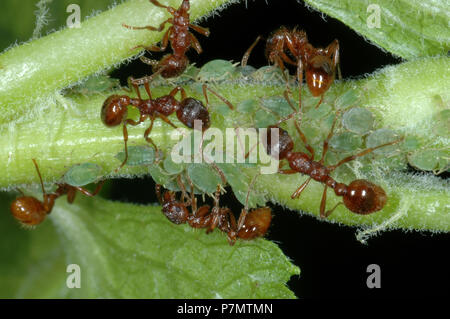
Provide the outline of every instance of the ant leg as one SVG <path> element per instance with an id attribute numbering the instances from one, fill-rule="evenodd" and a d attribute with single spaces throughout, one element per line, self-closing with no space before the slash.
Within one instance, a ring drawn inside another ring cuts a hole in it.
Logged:
<path id="1" fill-rule="evenodd" d="M 324 162 L 326 154 L 328 150 L 329 145 L 329 141 L 333 135 L 336 122 L 337 122 L 337 113 L 332 124 L 332 126 L 329 133 L 327 137 L 323 142 L 323 147 L 322 154 L 321 158 L 319 162 L 321 165 Z"/>
<path id="2" fill-rule="evenodd" d="M 325 94 L 322 94 L 319 101 L 315 107 L 315 109 L 317 109 L 323 101 L 324 95 Z"/>
<path id="3" fill-rule="evenodd" d="M 335 169 L 343 164 L 351 161 L 359 157 L 361 157 L 372 152 L 377 149 L 387 146 L 399 143 L 400 142 L 405 138 L 401 138 L 392 142 L 387 143 L 371 148 L 369 148 L 361 152 L 351 156 L 345 158 L 338 162 L 337 164 L 328 166 L 327 169 L 331 172 L 335 170 Z"/>
<path id="4" fill-rule="evenodd" d="M 293 194 L 291 196 L 292 199 L 296 199 L 296 198 L 300 197 L 300 196 L 303 191 L 308 185 L 312 178 L 310 176 Z"/>
<path id="5" fill-rule="evenodd" d="M 244 67 L 246 66 L 251 53 L 254 48 L 257 44 L 261 38 L 261 36 L 258 36 L 251 46 L 250 46 L 244 54 L 241 61 L 241 66 Z"/>
<path id="6" fill-rule="evenodd" d="M 150 133 L 151 133 L 155 118 L 155 115 L 153 115 L 150 117 L 151 123 L 149 127 L 148 127 L 144 133 L 144 139 L 148 142 L 152 144 L 155 149 L 156 156 L 158 159 L 158 148 L 151 138 L 149 137 Z"/>
<path id="7" fill-rule="evenodd" d="M 170 125 L 174 128 L 177 129 L 178 127 L 171 122 L 166 116 L 157 112 L 155 112 L 157 117 L 161 118 L 163 121 Z"/>
<path id="8" fill-rule="evenodd" d="M 342 77 L 340 67 L 340 63 L 339 46 L 339 42 L 336 38 L 332 43 L 330 43 L 326 49 L 327 54 L 331 59 L 331 56 L 333 56 L 332 60 L 333 64 L 333 68 L 338 70 L 338 78 L 341 79 L 342 79 Z"/>
<path id="9" fill-rule="evenodd" d="M 146 26 L 139 27 L 137 26 L 132 26 L 122 23 L 122 26 L 128 29 L 135 30 L 141 30 L 146 29 L 152 31 L 156 31 L 161 32 L 164 28 L 166 23 L 172 23 L 173 25 L 173 21 L 172 18 L 169 18 L 161 23 L 159 26 L 160 27 Z"/>
<path id="10" fill-rule="evenodd" d="M 199 33 L 205 36 L 209 36 L 210 34 L 210 32 L 208 28 L 206 28 L 193 24 L 189 23 L 189 27 Z"/>
<path id="11" fill-rule="evenodd" d="M 132 78 L 131 81 L 132 84 L 135 85 L 142 85 L 146 83 L 148 83 L 152 81 L 154 77 L 161 73 L 164 69 L 165 68 L 160 68 L 159 70 L 155 72 L 151 75 L 149 76 L 145 76 L 141 78 L 137 79 Z"/>
<path id="12" fill-rule="evenodd" d="M 181 179 L 181 175 L 178 175 L 177 178 L 177 183 L 181 190 L 182 194 L 182 200 L 183 204 L 186 204 L 186 206 L 190 205 L 189 201 L 186 201 L 187 197 L 188 199 L 187 192 L 185 186 L 182 181 Z"/>
<path id="13" fill-rule="evenodd" d="M 321 218 L 325 218 L 326 217 L 325 214 L 326 202 L 327 188 L 328 188 L 325 184 L 321 201 L 320 208 L 320 216 Z"/>
<path id="14" fill-rule="evenodd" d="M 128 134 L 127 125 L 129 124 L 135 126 L 145 121 L 146 117 L 147 116 L 141 116 L 139 120 L 140 121 L 136 121 L 129 119 L 126 120 L 123 126 L 123 134 L 125 153 L 125 158 L 121 165 L 120 165 L 118 169 L 115 170 L 115 172 L 118 172 L 126 163 L 128 159 L 128 149 L 127 145 L 128 139 Z"/>
<path id="15" fill-rule="evenodd" d="M 131 76 L 127 79 L 129 89 L 123 88 L 126 92 L 130 93 L 132 92 L 132 88 L 131 88 L 132 86 L 135 90 L 139 100 L 142 100 L 140 92 L 139 87 L 135 82 L 134 84 L 135 79 Z"/>
<path id="16" fill-rule="evenodd" d="M 187 95 L 185 89 L 180 86 L 178 86 L 172 90 L 169 94 L 169 95 L 173 97 L 179 92 L 181 92 L 182 100 L 186 99 Z"/>
<path id="17" fill-rule="evenodd" d="M 197 51 L 198 54 L 201 54 L 203 50 L 202 49 L 200 44 L 197 38 L 191 33 L 189 33 L 189 36 L 191 40 L 193 48 Z"/>
<path id="18" fill-rule="evenodd" d="M 99 182 L 96 187 L 94 191 L 92 192 L 82 187 L 72 187 L 76 190 L 77 190 L 83 194 L 87 196 L 92 197 L 96 196 L 100 191 L 102 189 L 103 185 L 105 182 L 105 180 Z"/>
<path id="19" fill-rule="evenodd" d="M 156 6 L 167 9 L 167 10 L 172 9 L 173 11 L 177 10 L 171 7 L 167 6 L 166 6 L 160 3 L 158 2 L 160 1 L 154 0 L 149 0 L 150 2 Z"/>
<path id="20" fill-rule="evenodd" d="M 297 64 L 297 76 L 299 95 L 299 103 L 298 112 L 301 112 L 301 92 L 303 81 L 303 65 L 301 59 L 302 58 L 299 58 Z"/>
<path id="21" fill-rule="evenodd" d="M 154 66 L 158 65 L 159 63 L 159 61 L 147 58 L 148 57 L 142 56 L 141 55 L 140 59 L 142 62 L 153 67 Z"/>
<path id="22" fill-rule="evenodd" d="M 161 189 L 162 185 L 160 184 L 156 184 L 155 186 L 155 190 L 158 201 L 161 206 L 163 203 L 161 195 Z"/>
<path id="23" fill-rule="evenodd" d="M 168 45 L 169 39 L 169 37 L 173 29 L 173 27 L 170 27 L 164 34 L 164 35 L 161 42 L 161 46 L 154 45 L 150 46 L 139 45 L 132 48 L 129 50 L 133 50 L 137 48 L 143 48 L 148 51 L 159 52 L 165 51 Z"/>
<path id="24" fill-rule="evenodd" d="M 72 204 L 74 202 L 76 195 L 76 188 L 74 187 L 70 187 L 67 193 L 67 200 L 69 204 Z"/>
<path id="25" fill-rule="evenodd" d="M 338 203 L 331 209 L 324 213 L 324 218 L 326 218 L 331 215 L 331 214 L 338 206 L 343 204 L 343 202 L 340 202 Z"/>
<path id="26" fill-rule="evenodd" d="M 211 89 L 205 84 L 203 84 L 202 87 L 205 98 L 207 105 L 209 105 L 209 102 L 207 94 L 207 90 L 214 94 L 217 97 L 221 100 L 232 110 L 234 109 L 234 106 L 230 102 L 220 95 Z"/>
<path id="27" fill-rule="evenodd" d="M 151 91 L 149 85 L 149 84 L 147 81 L 145 84 L 144 82 L 144 87 L 148 95 L 149 99 L 152 99 L 152 96 Z"/>
<path id="28" fill-rule="evenodd" d="M 237 231 L 238 231 L 241 229 L 245 222 L 246 217 L 248 213 L 248 203 L 251 190 L 255 183 L 257 178 L 260 174 L 261 173 L 257 173 L 252 180 L 249 186 L 248 192 L 247 192 L 245 205 L 243 210 L 242 210 L 238 220 L 237 226 L 238 224 Z"/>

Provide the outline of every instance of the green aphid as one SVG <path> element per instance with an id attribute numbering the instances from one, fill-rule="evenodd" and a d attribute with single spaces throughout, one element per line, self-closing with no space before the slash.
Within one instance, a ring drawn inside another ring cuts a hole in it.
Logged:
<path id="1" fill-rule="evenodd" d="M 336 108 L 340 109 L 344 109 L 353 106 L 357 102 L 359 97 L 358 96 L 357 91 L 353 90 L 354 89 L 349 89 L 344 93 L 337 98 L 335 102 L 335 104 Z"/>
<path id="2" fill-rule="evenodd" d="M 313 108 L 306 112 L 305 116 L 309 119 L 316 120 L 316 119 L 320 119 L 324 117 L 330 113 L 332 108 L 331 107 L 329 104 L 325 103 L 321 103 L 321 105 L 317 108 Z"/>
<path id="3" fill-rule="evenodd" d="M 398 134 L 391 130 L 382 128 L 373 132 L 367 137 L 366 142 L 366 146 L 369 148 L 375 147 L 384 144 L 392 142 L 397 140 L 400 138 Z M 398 144 L 393 144 L 395 145 L 390 145 L 374 150 L 374 153 L 379 155 L 383 154 L 386 155 L 394 153 L 398 148 Z"/>
<path id="4" fill-rule="evenodd" d="M 252 99 L 242 100 L 236 107 L 236 110 L 241 113 L 245 114 L 250 113 L 256 111 L 258 107 L 258 103 L 256 100 Z"/>
<path id="5" fill-rule="evenodd" d="M 418 138 L 414 136 L 408 135 L 410 136 L 407 136 L 402 144 L 402 150 L 407 151 L 412 151 L 416 150 L 420 148 L 421 144 Z"/>
<path id="6" fill-rule="evenodd" d="M 68 184 L 72 186 L 83 186 L 95 182 L 97 182 L 99 178 L 103 175 L 102 173 L 103 169 L 99 165 L 92 163 L 83 163 L 72 166 L 64 175 L 63 178 L 64 183 Z"/>
<path id="7" fill-rule="evenodd" d="M 241 66 L 236 67 L 236 71 L 242 74 L 242 76 L 246 77 L 251 75 L 252 73 L 256 71 L 256 68 L 252 67 L 254 66 L 247 65 L 243 67 Z"/>
<path id="8" fill-rule="evenodd" d="M 101 75 L 99 76 L 92 76 L 82 83 L 73 87 L 72 91 L 87 95 L 89 94 L 105 92 L 110 90 L 114 88 L 118 88 L 120 85 L 120 80 L 112 78 L 106 75 Z"/>
<path id="9" fill-rule="evenodd" d="M 250 179 L 245 172 L 247 170 L 240 165 L 234 164 L 220 163 L 216 163 L 223 173 L 228 183 L 231 187 L 236 198 L 244 205 L 245 205 L 248 192 L 251 181 L 251 177 Z M 254 207 L 261 206 L 265 205 L 266 201 L 264 196 L 256 192 L 249 192 L 249 198 L 248 203 L 249 207 Z"/>
<path id="10" fill-rule="evenodd" d="M 176 179 L 176 175 L 173 175 L 169 174 L 163 170 L 160 166 L 156 165 L 153 165 L 149 167 L 149 172 L 156 184 L 164 185 L 163 186 L 164 188 L 175 191 L 179 191 L 180 190 L 177 184 Z"/>
<path id="11" fill-rule="evenodd" d="M 254 119 L 254 123 L 255 127 L 260 128 L 265 128 L 277 122 L 277 118 L 275 115 L 268 112 L 262 109 L 259 109 L 255 114 Z"/>
<path id="12" fill-rule="evenodd" d="M 221 178 L 218 172 L 210 165 L 203 163 L 194 164 L 196 163 L 187 165 L 187 172 L 191 180 L 196 187 L 204 193 L 213 194 L 217 189 L 218 184 L 223 186 L 221 187 L 225 187 Z"/>
<path id="13" fill-rule="evenodd" d="M 284 80 L 283 74 L 280 68 L 273 66 L 264 66 L 255 71 L 251 74 L 251 77 L 255 80 L 261 82 L 281 83 L 285 83 L 285 78 Z"/>
<path id="14" fill-rule="evenodd" d="M 289 104 L 285 98 L 280 96 L 273 96 L 263 99 L 260 100 L 261 104 L 266 108 L 272 111 L 282 117 L 283 117 L 287 116 L 293 112 L 293 111 Z"/>
<path id="15" fill-rule="evenodd" d="M 429 171 L 433 171 L 440 172 L 448 169 L 450 164 L 450 152 L 446 152 L 441 150 L 420 150 L 409 154 L 408 159 L 409 163 L 414 167 L 420 170 Z"/>
<path id="16" fill-rule="evenodd" d="M 153 164 L 155 160 L 155 151 L 153 147 L 147 146 L 128 146 L 128 157 L 126 165 L 130 166 L 149 165 Z M 125 151 L 120 151 L 122 152 L 117 153 L 115 157 L 121 162 L 123 162 L 125 158 Z"/>
<path id="17" fill-rule="evenodd" d="M 350 131 L 362 135 L 366 134 L 372 130 L 374 121 L 374 116 L 369 110 L 362 108 L 356 107 L 358 108 L 353 108 L 344 113 L 342 120 L 343 126 Z"/>
<path id="18" fill-rule="evenodd" d="M 450 138 L 450 109 L 446 109 L 439 112 L 433 116 L 433 132 L 437 135 L 445 137 Z"/>
<path id="19" fill-rule="evenodd" d="M 361 147 L 362 143 L 362 139 L 360 135 L 350 132 L 344 132 L 333 136 L 330 141 L 329 144 L 333 149 L 340 151 L 344 151 L 348 152 L 356 150 Z"/>
<path id="20" fill-rule="evenodd" d="M 164 170 L 169 174 L 171 175 L 175 175 L 179 174 L 185 169 L 185 165 L 181 163 L 174 163 L 169 155 L 168 157 L 166 157 L 163 163 Z"/>
<path id="21" fill-rule="evenodd" d="M 202 82 L 209 81 L 216 81 L 223 80 L 227 78 L 233 78 L 236 73 L 236 69 L 234 65 L 229 61 L 217 59 L 218 60 L 213 60 L 205 64 L 200 70 L 197 76 L 197 79 Z"/>

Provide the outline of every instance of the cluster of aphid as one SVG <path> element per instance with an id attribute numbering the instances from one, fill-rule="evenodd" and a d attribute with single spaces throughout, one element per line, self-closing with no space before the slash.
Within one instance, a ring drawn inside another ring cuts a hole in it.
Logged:
<path id="1" fill-rule="evenodd" d="M 292 198 L 298 198 L 312 178 L 325 186 L 320 206 L 320 217 L 328 217 L 338 205 L 327 211 L 326 206 L 327 187 L 332 188 L 337 196 L 342 196 L 344 205 L 351 211 L 357 214 L 368 214 L 381 210 L 387 201 L 387 196 L 382 188 L 366 180 L 356 180 L 347 185 L 335 181 L 330 175 L 337 167 L 382 147 L 399 142 L 395 141 L 367 149 L 355 155 L 346 157 L 334 165 L 325 166 L 324 161 L 336 122 L 336 116 L 329 134 L 323 142 L 323 150 L 320 160 L 316 161 L 314 148 L 309 144 L 305 135 L 301 129 L 298 119 L 301 115 L 301 89 L 304 72 L 308 87 L 312 95 L 321 98 L 316 107 L 320 105 L 326 92 L 334 82 L 336 71 L 340 78 L 339 59 L 339 42 L 335 40 L 325 48 L 316 48 L 309 43 L 305 32 L 295 29 L 291 30 L 281 27 L 270 36 L 266 43 L 266 55 L 270 63 L 279 67 L 288 80 L 285 71 L 285 63 L 296 66 L 296 73 L 299 89 L 299 105 L 297 110 L 291 102 L 288 88 L 284 95 L 293 111 L 290 115 L 281 119 L 275 124 L 268 127 L 265 146 L 267 154 L 289 163 L 290 169 L 285 170 L 279 169 L 279 173 L 286 174 L 301 173 L 310 177 L 292 194 Z M 208 30 L 190 23 L 189 16 L 189 0 L 184 0 L 178 9 L 162 5 L 157 0 L 149 0 L 152 4 L 166 9 L 173 17 L 166 20 L 157 28 L 151 26 L 139 27 L 123 26 L 132 30 L 143 29 L 154 31 L 162 31 L 166 23 L 172 24 L 163 37 L 161 46 L 138 46 L 150 51 L 164 51 L 170 43 L 173 53 L 165 55 L 160 61 L 151 60 L 141 57 L 144 62 L 153 66 L 153 75 L 138 79 L 129 78 L 138 96 L 134 98 L 127 95 L 111 95 L 105 101 L 101 110 L 101 118 L 104 124 L 110 128 L 123 124 L 123 137 L 125 148 L 125 158 L 118 169 L 127 164 L 128 156 L 127 142 L 128 138 L 127 125 L 137 125 L 149 118 L 151 122 L 143 136 L 155 149 L 155 154 L 159 154 L 157 146 L 150 137 L 154 121 L 158 117 L 173 127 L 177 127 L 167 118 L 174 112 L 178 119 L 189 128 L 194 128 L 194 121 L 200 121 L 203 131 L 208 129 L 211 123 L 208 108 L 199 100 L 189 97 L 182 87 L 177 86 L 167 95 L 156 98 L 152 97 L 149 83 L 159 74 L 165 78 L 179 76 L 186 68 L 189 62 L 185 54 L 192 46 L 199 54 L 202 50 L 197 40 L 189 31 L 189 27 L 204 35 L 210 35 Z M 270 208 L 265 207 L 248 211 L 249 188 L 245 207 L 242 211 L 237 222 L 232 211 L 226 207 L 220 207 L 219 200 L 221 193 L 220 184 L 214 195 L 214 206 L 203 205 L 198 207 L 192 182 L 189 180 L 191 190 L 187 191 L 180 178 L 176 178 L 181 192 L 180 198 L 172 191 L 166 191 L 161 195 L 161 185 L 157 185 L 156 190 L 164 215 L 175 224 L 187 223 L 194 228 L 206 228 L 208 233 L 217 228 L 227 234 L 229 243 L 233 244 L 238 238 L 246 240 L 264 236 L 270 225 L 272 216 Z M 68 201 L 72 202 L 77 190 L 90 197 L 97 194 L 102 184 L 92 193 L 80 187 L 60 184 L 54 193 L 49 194 L 45 192 L 38 166 L 33 159 L 41 182 L 43 194 L 43 202 L 29 196 L 18 197 L 12 204 L 11 210 L 15 218 L 27 225 L 37 225 L 50 213 L 56 199 L 64 194 L 68 194 Z M 293 120 L 295 127 L 309 154 L 294 151 L 294 143 L 287 131 L 279 127 L 286 120 Z M 231 103 L 203 84 L 203 93 L 208 107 L 207 91 L 211 92 L 228 105 L 230 109 L 235 109 Z M 141 115 L 137 121 L 127 118 L 128 106 L 135 106 Z M 243 57 L 241 65 L 245 66 L 252 50 L 260 39 L 259 36 Z M 139 88 L 142 83 L 148 95 L 147 99 L 142 99 Z M 273 129 L 278 135 L 277 142 L 271 140 Z M 181 101 L 174 97 L 181 92 Z"/>

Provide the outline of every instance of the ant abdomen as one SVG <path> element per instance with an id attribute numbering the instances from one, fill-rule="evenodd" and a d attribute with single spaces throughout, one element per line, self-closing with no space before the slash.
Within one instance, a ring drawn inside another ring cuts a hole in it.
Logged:
<path id="1" fill-rule="evenodd" d="M 182 74 L 188 66 L 189 62 L 188 58 L 184 55 L 176 56 L 173 54 L 166 54 L 161 60 L 158 64 L 153 67 L 153 72 L 156 73 L 160 71 L 161 76 L 164 78 L 169 78 L 176 77 Z"/>
<path id="2" fill-rule="evenodd" d="M 23 196 L 18 198 L 13 201 L 10 207 L 11 212 L 14 218 L 23 224 L 30 226 L 38 225 L 44 220 L 47 214 L 47 210 L 45 209 L 44 204 L 35 198 L 30 196 Z"/>
<path id="3" fill-rule="evenodd" d="M 116 126 L 122 123 L 127 117 L 128 107 L 131 99 L 127 96 L 113 95 L 108 97 L 103 104 L 101 112 L 101 117 L 102 121 L 106 126 L 111 127 Z"/>
<path id="4" fill-rule="evenodd" d="M 334 69 L 330 63 L 330 59 L 325 56 L 317 55 L 310 60 L 306 67 L 306 79 L 308 87 L 311 93 L 315 97 L 320 96 L 329 89 L 334 80 Z"/>
<path id="5" fill-rule="evenodd" d="M 196 99 L 192 98 L 187 98 L 181 101 L 180 106 L 177 111 L 177 116 L 180 121 L 185 125 L 190 128 L 194 128 L 194 121 L 197 120 L 201 121 L 202 127 L 203 132 L 210 127 L 210 116 L 207 108 L 203 104 L 202 102 Z"/>
<path id="6" fill-rule="evenodd" d="M 381 210 L 385 205 L 387 200 L 387 196 L 385 192 L 381 187 L 366 180 L 355 180 L 348 185 L 345 193 L 343 196 L 343 201 L 346 207 L 351 211 L 357 214 L 364 215 L 372 213 Z"/>
<path id="7" fill-rule="evenodd" d="M 265 145 L 267 153 L 273 157 L 278 159 L 282 159 L 286 157 L 289 152 L 294 148 L 294 143 L 287 131 L 283 129 L 276 126 L 268 126 L 266 133 L 266 138 Z M 272 137 L 276 137 L 275 138 L 275 141 L 272 141 Z M 272 132 L 274 132 L 273 136 L 272 136 Z"/>
<path id="8" fill-rule="evenodd" d="M 238 232 L 238 237 L 245 240 L 250 240 L 255 238 L 264 236 L 266 233 L 271 223 L 272 216 L 271 209 L 267 207 L 262 207 L 264 208 L 260 208 L 252 210 L 246 215 L 245 221 L 241 228 Z"/>

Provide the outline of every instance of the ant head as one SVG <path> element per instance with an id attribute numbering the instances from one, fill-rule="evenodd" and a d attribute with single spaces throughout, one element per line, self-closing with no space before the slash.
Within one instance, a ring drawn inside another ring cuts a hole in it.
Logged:
<path id="1" fill-rule="evenodd" d="M 326 92 L 334 81 L 335 73 L 335 69 L 330 58 L 326 56 L 321 55 L 317 55 L 308 61 L 306 68 L 306 81 L 310 91 L 312 95 L 316 97 L 321 95 Z"/>
<path id="2" fill-rule="evenodd" d="M 192 98 L 187 98 L 180 101 L 180 106 L 177 111 L 177 116 L 180 121 L 185 125 L 190 128 L 194 128 L 194 121 L 201 121 L 202 131 L 207 130 L 210 126 L 210 116 L 207 108 L 203 104 L 202 102 L 196 99 Z"/>
<path id="3" fill-rule="evenodd" d="M 271 223 L 272 216 L 271 209 L 267 207 L 262 207 L 264 208 L 260 208 L 252 210 L 246 215 L 245 221 L 242 227 L 238 233 L 238 237 L 242 239 L 249 240 L 253 239 L 257 237 L 261 237 L 265 235 Z"/>
<path id="4" fill-rule="evenodd" d="M 385 205 L 387 200 L 387 196 L 385 192 L 381 187 L 370 182 L 365 180 L 356 180 L 347 185 L 347 190 L 343 197 L 343 201 L 346 207 L 351 211 L 357 214 L 365 215 L 381 210 Z"/>
<path id="5" fill-rule="evenodd" d="M 153 67 L 154 73 L 159 72 L 163 78 L 169 78 L 176 77 L 182 74 L 188 66 L 189 62 L 188 58 L 184 55 L 185 54 L 181 55 L 168 54 L 163 57 L 157 65 Z"/>
<path id="6" fill-rule="evenodd" d="M 186 207 L 187 206 L 182 203 L 177 201 L 171 201 L 169 202 L 164 204 L 162 210 L 163 214 L 173 223 L 179 225 L 177 224 L 182 224 L 186 222 L 188 218 L 189 214 L 189 213 Z"/>
<path id="7" fill-rule="evenodd" d="M 184 11 L 188 11 L 190 8 L 190 4 L 189 0 L 183 0 L 182 5 L 181 3 L 180 9 Z"/>
<path id="8" fill-rule="evenodd" d="M 105 125 L 109 127 L 113 127 L 118 125 L 124 122 L 127 117 L 127 113 L 128 109 L 127 107 L 130 103 L 130 98 L 127 96 L 111 95 L 113 96 L 108 97 L 103 104 L 101 112 L 101 117 L 102 121 Z"/>
<path id="9" fill-rule="evenodd" d="M 287 156 L 288 152 L 292 151 L 294 144 L 292 140 L 287 131 L 283 129 L 276 126 L 268 126 L 266 133 L 266 137 L 265 142 L 263 138 L 263 143 L 266 148 L 267 154 L 279 160 L 283 159 Z M 274 140 L 271 139 L 274 138 Z"/>
<path id="10" fill-rule="evenodd" d="M 30 196 L 22 196 L 13 201 L 10 207 L 11 212 L 14 218 L 23 224 L 28 226 L 32 226 L 40 224 L 45 218 L 47 214 L 46 210 L 43 203 L 35 198 Z"/>

